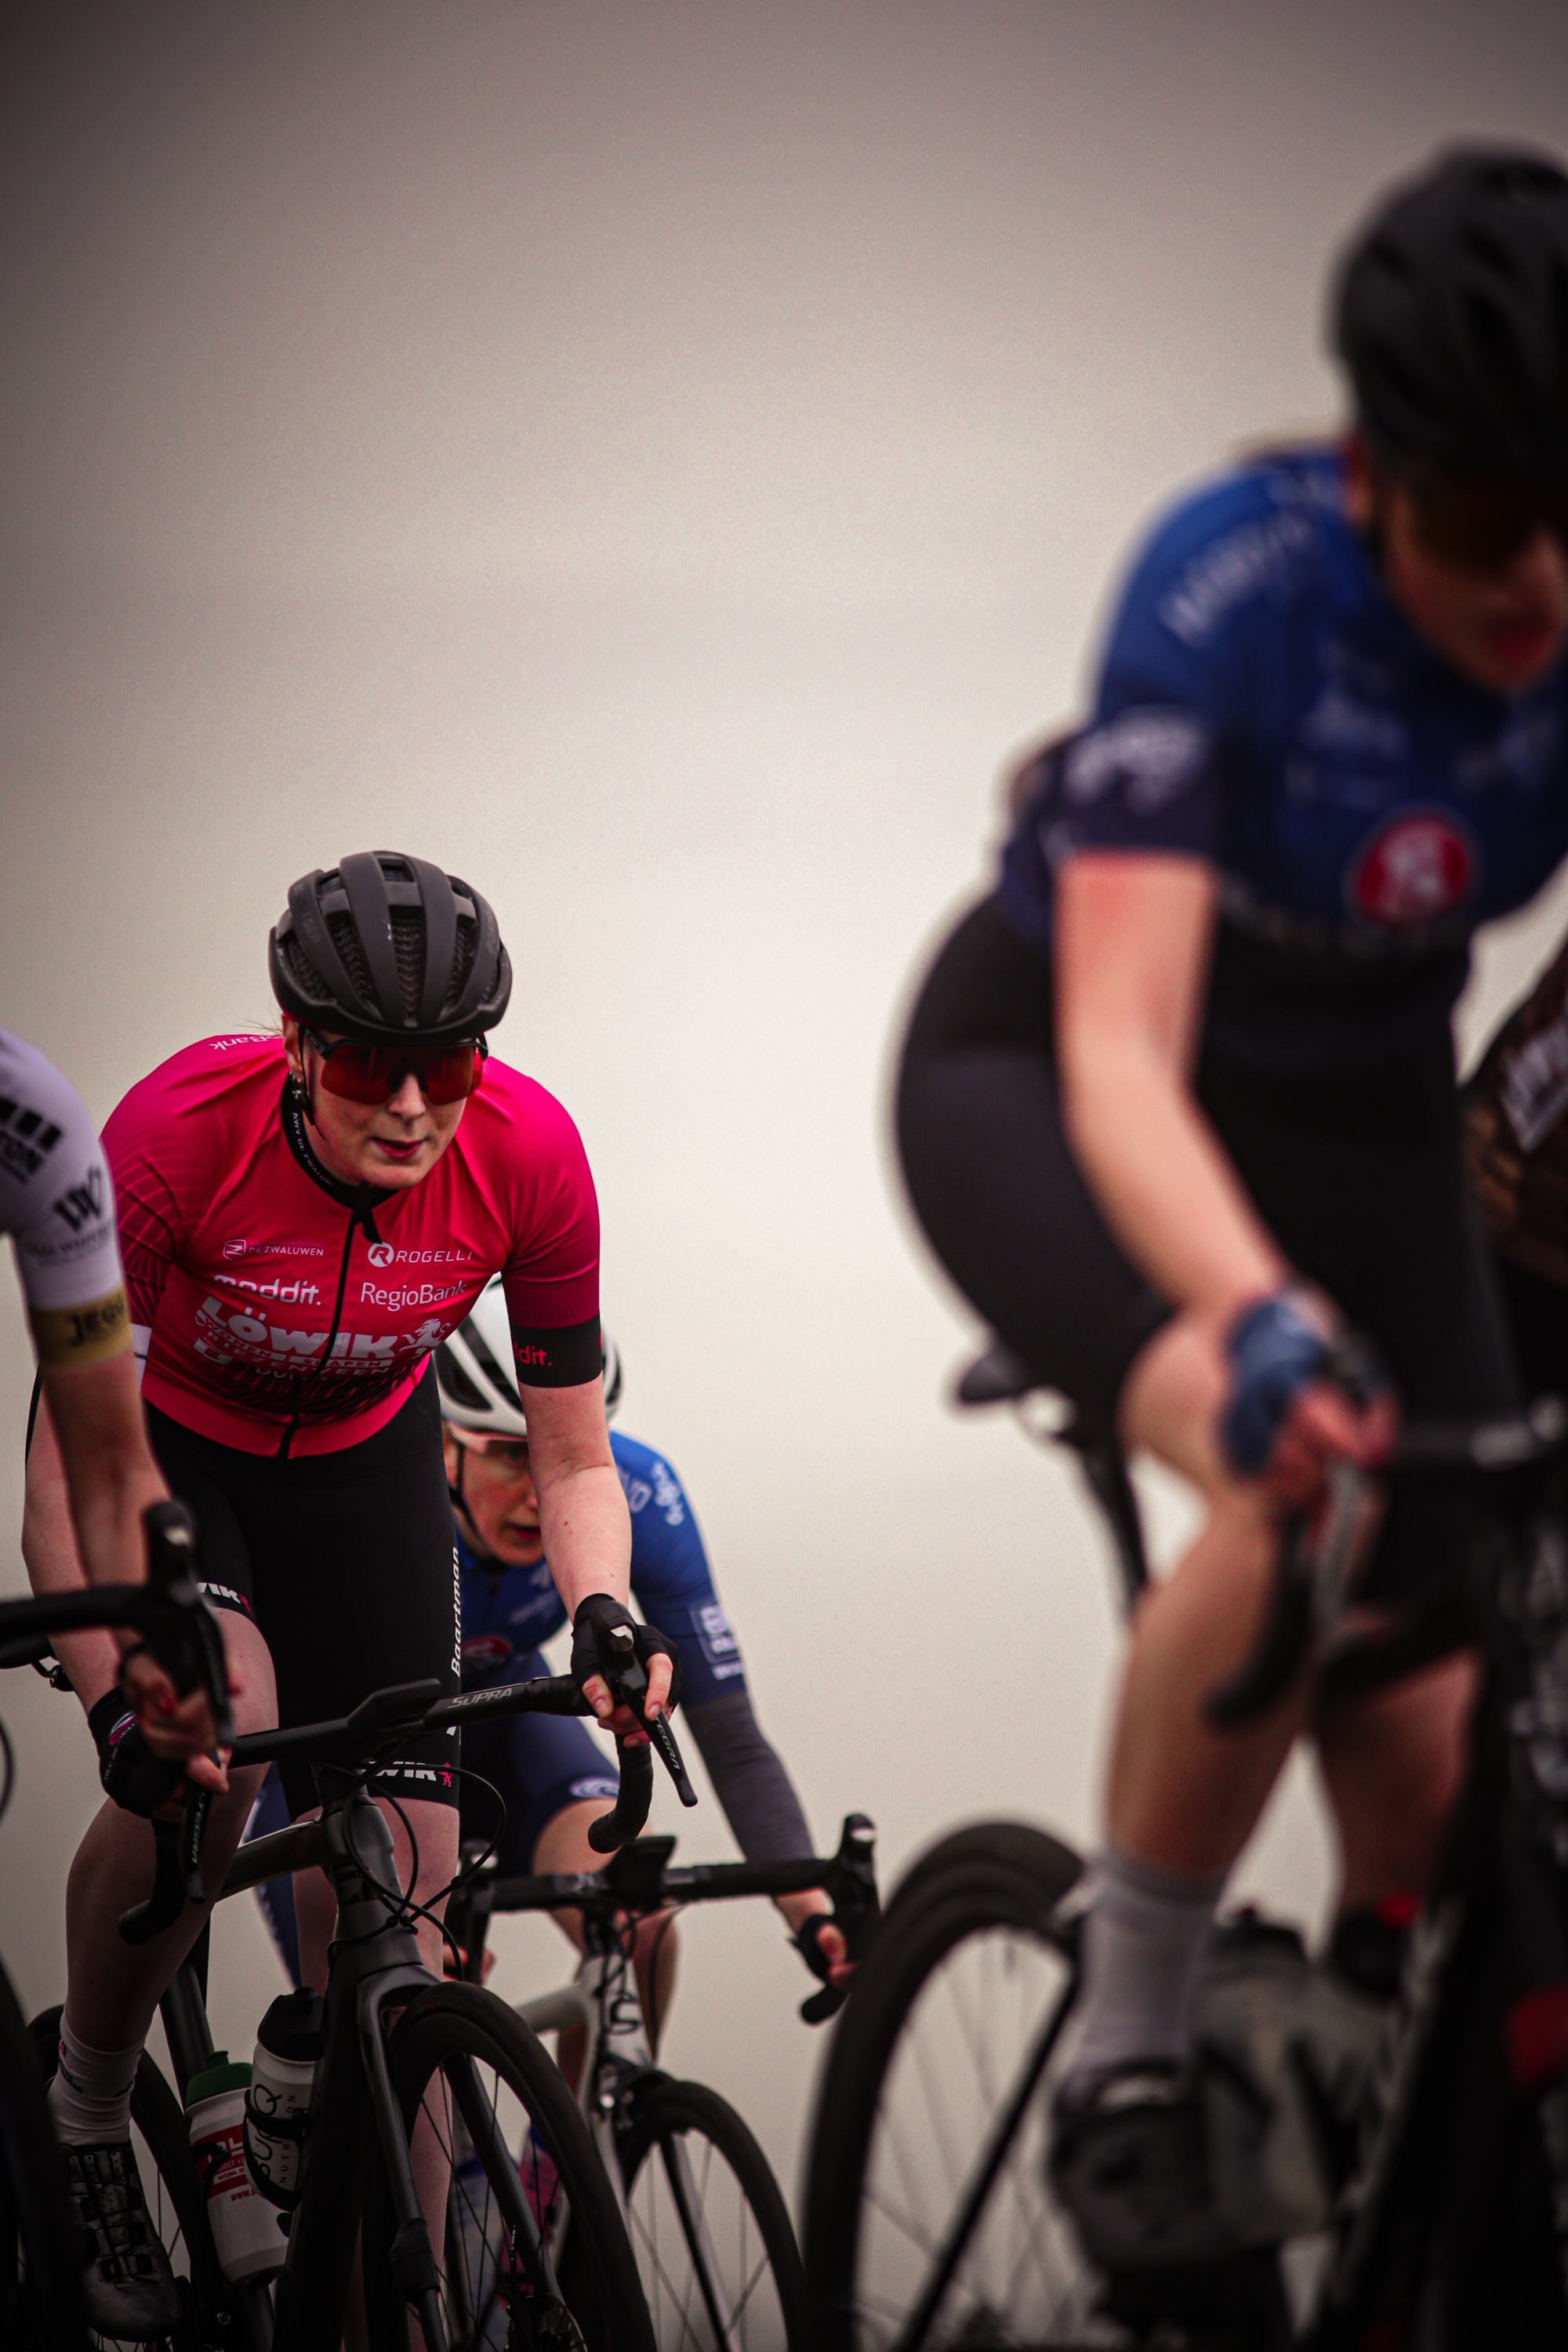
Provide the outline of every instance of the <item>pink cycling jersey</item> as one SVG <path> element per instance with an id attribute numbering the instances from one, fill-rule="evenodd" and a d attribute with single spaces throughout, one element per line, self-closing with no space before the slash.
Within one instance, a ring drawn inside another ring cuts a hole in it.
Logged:
<path id="1" fill-rule="evenodd" d="M 407 1190 L 348 1192 L 314 1161 L 279 1037 L 247 1034 L 210 1038 L 172 1057 L 127 1093 L 103 1133 L 116 1192 L 132 1324 L 144 1356 L 143 1396 L 183 1426 L 250 1454 L 319 1454 L 356 1444 L 389 1422 L 414 1388 L 432 1348 L 461 1322 L 492 1274 L 503 1275 L 521 1381 L 537 1386 L 575 1385 L 598 1377 L 598 1222 L 595 1194 L 579 1136 L 563 1107 L 531 1079 L 491 1058 L 448 1147 L 421 1181 Z"/>

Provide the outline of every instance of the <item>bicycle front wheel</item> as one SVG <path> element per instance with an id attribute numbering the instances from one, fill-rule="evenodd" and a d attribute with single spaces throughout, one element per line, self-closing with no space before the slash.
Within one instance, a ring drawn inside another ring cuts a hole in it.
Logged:
<path id="1" fill-rule="evenodd" d="M 1003 2352 L 1003 2347 L 1103 2347 L 1128 2339 L 1098 2311 L 1100 2284 L 1046 2187 L 1046 2113 L 1051 2068 L 1073 1987 L 1072 1936 L 1058 1909 L 1081 1871 L 1079 1857 L 1034 1828 L 1005 1822 L 973 1825 L 945 1839 L 918 1864 L 895 1895 L 837 2026 L 814 2120 L 806 2198 L 805 2266 L 819 2343 L 826 2352 Z"/>
<path id="2" fill-rule="evenodd" d="M 410 2140 L 423 2123 L 452 2165 L 445 2242 L 436 2253 L 441 2305 L 452 2352 L 634 2352 L 656 2351 L 626 2225 L 584 2123 L 560 2074 L 533 2032 L 505 2002 L 479 1987 L 457 1982 L 432 1987 L 406 2009 L 386 2045 L 392 2078 Z M 408 2344 L 408 2312 L 392 2281 L 391 2246 L 396 2227 L 384 2167 L 376 2148 L 365 2170 L 363 2218 L 365 2300 L 371 2342 L 401 2352 Z M 505 2215 L 516 2208 L 519 2183 L 547 2253 L 562 2245 L 568 2223 L 591 2250 L 590 2260 L 551 2282 L 531 2248 L 517 2243 Z M 500 2140 L 479 2128 L 475 2099 L 500 2126 Z"/>
<path id="3" fill-rule="evenodd" d="M 144 2050 L 140 2056 L 131 2103 L 131 2137 L 152 2226 L 167 2252 L 180 2293 L 182 2315 L 171 2335 L 158 2340 L 164 2352 L 198 2352 L 200 2347 L 244 2341 L 232 2331 L 232 2315 L 225 2316 L 233 2299 L 220 2269 L 206 2213 L 205 2200 L 193 2163 L 185 2116 L 156 2063 Z M 28 2031 L 47 2080 L 58 2064 L 60 2010 L 58 2006 L 32 2020 Z M 86 2341 L 106 2352 L 132 2340 L 91 2331 Z"/>
<path id="4" fill-rule="evenodd" d="M 703 2084 L 654 2075 L 633 2094 L 628 2119 L 617 2132 L 631 2234 L 659 2352 L 811 2352 L 804 2271 L 785 2202 L 762 2150 L 742 2118 L 721 2096 Z"/>

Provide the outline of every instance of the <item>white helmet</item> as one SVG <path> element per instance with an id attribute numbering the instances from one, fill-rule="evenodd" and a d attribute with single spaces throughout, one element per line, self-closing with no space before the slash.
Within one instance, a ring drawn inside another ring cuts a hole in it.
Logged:
<path id="1" fill-rule="evenodd" d="M 509 1317 L 500 1275 L 490 1278 L 465 1322 L 434 1350 L 442 1418 L 459 1438 L 468 1433 L 527 1438 L 527 1425 L 515 1377 Z M 622 1379 L 619 1353 L 608 1333 L 601 1331 L 605 1418 L 613 1421 L 620 1400 Z"/>

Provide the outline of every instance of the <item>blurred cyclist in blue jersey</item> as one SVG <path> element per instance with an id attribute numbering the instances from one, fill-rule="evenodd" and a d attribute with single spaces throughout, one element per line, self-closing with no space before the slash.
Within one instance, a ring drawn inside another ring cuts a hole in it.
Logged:
<path id="1" fill-rule="evenodd" d="M 1104 1834 L 1085 1927 L 1079 2040 L 1054 2115 L 1053 2181 L 1100 2267 L 1128 2275 L 1209 2267 L 1235 2251 L 1213 2206 L 1189 2042 L 1193 1992 L 1220 1892 L 1300 1730 L 1312 1728 L 1341 1834 L 1346 1909 L 1426 1885 L 1459 1772 L 1473 1674 L 1460 1654 L 1330 1709 L 1309 1672 L 1259 1725 L 1214 1728 L 1203 1700 L 1250 1649 L 1287 1516 L 1313 1502 L 1336 1460 L 1376 1461 L 1399 1415 L 1482 1415 L 1514 1404 L 1518 1382 L 1491 1268 L 1465 1192 L 1450 1025 L 1476 927 L 1526 903 L 1568 852 L 1568 182 L 1554 158 L 1490 147 L 1449 152 L 1379 204 L 1338 271 L 1332 331 L 1355 401 L 1344 442 L 1264 455 L 1184 497 L 1145 541 L 1113 611 L 1088 723 L 1030 763 L 997 887 L 947 940 L 913 1012 L 899 1083 L 898 1141 L 913 1203 L 948 1273 L 1012 1349 L 1075 1404 L 1081 1426 L 1155 1455 L 1189 1481 L 1205 1510 L 1196 1540 L 1136 1612 L 1110 1759 Z M 1457 1560 L 1464 1532 L 1452 1512 L 1414 1494 L 1394 1502 L 1379 1533 L 1367 1590 L 1391 1596 Z M 1343 1331 L 1369 1339 L 1384 1369 L 1358 1395 L 1330 1377 Z"/>
<path id="2" fill-rule="evenodd" d="M 464 1687 L 527 1680 L 548 1671 L 540 1648 L 567 1622 L 545 1559 L 524 1414 L 510 1366 L 504 1298 L 498 1280 L 484 1291 L 466 1322 L 435 1350 L 447 1465 L 459 1543 Z M 613 1429 L 610 1444 L 632 1519 L 632 1596 L 676 1648 L 680 1663 L 683 1715 L 742 1854 L 760 1863 L 814 1852 L 802 1807 L 785 1768 L 756 1721 L 739 1643 L 720 1600 L 689 1498 L 667 1460 L 639 1442 Z M 599 1870 L 606 1859 L 589 1847 L 586 1832 L 617 1790 L 613 1759 L 578 1718 L 528 1716 L 463 1731 L 462 1763 L 500 1790 L 508 1818 L 496 1859 L 502 1874 Z M 778 1900 L 805 1964 L 826 1981 L 846 1979 L 845 1947 L 826 1894 L 815 1889 Z M 647 2014 L 656 2028 L 668 2003 L 676 1939 L 646 1922 L 637 1954 Z M 275 1938 L 295 1980 L 299 1973 L 286 1879 L 261 1890 Z M 465 1783 L 461 1816 L 464 1837 L 490 1838 L 497 1825 L 493 1800 Z M 249 1827 L 251 1836 L 285 1824 L 287 1813 L 270 1781 Z M 619 1356 L 605 1335 L 605 1412 L 614 1419 L 622 1389 Z M 647 1967 L 656 1948 L 658 1984 L 648 1982 Z"/>

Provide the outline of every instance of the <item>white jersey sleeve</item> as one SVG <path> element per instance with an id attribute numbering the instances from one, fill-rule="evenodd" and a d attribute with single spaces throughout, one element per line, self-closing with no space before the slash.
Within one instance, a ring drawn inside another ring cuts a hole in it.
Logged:
<path id="1" fill-rule="evenodd" d="M 39 1052 L 0 1030 L 0 1232 L 11 1234 L 40 1360 L 50 1367 L 90 1362 L 127 1344 L 129 1321 L 117 1236 L 112 1186 L 100 1139 L 78 1094 Z"/>

